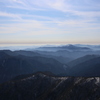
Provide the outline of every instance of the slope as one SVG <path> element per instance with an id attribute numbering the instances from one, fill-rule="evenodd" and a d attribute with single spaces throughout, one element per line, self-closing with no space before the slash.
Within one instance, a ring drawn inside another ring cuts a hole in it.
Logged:
<path id="1" fill-rule="evenodd" d="M 0 60 L 0 83 L 3 82 L 4 82 L 18 75 L 25 74 L 27 74 L 39 71 L 49 71 L 56 74 L 63 72 L 61 73 L 65 72 L 65 70 L 63 66 L 64 66 L 63 64 L 55 60 L 56 59 L 42 57 L 36 56 L 38 57 L 33 57 L 21 56 L 23 55 L 16 56 L 6 55 L 6 57 L 1 57 Z"/>
<path id="2" fill-rule="evenodd" d="M 25 78 L 19 79 L 21 80 L 7 82 L 7 83 L 0 85 L 0 100 L 100 100 L 100 78 L 98 77 L 92 77 L 88 78 L 80 77 L 57 77 L 49 76 L 45 74 L 41 73 L 37 73 Z"/>
<path id="3" fill-rule="evenodd" d="M 67 65 L 70 65 L 68 66 L 73 67 L 79 64 L 84 62 L 95 58 L 100 57 L 99 55 L 88 55 L 81 57 L 67 63 Z"/>
<path id="4" fill-rule="evenodd" d="M 87 76 L 85 77 L 94 76 L 100 76 L 100 57 L 96 57 L 98 58 L 94 58 L 84 62 L 76 65 L 77 66 L 72 67 L 71 70 L 72 72 L 70 73 L 74 76 Z"/>

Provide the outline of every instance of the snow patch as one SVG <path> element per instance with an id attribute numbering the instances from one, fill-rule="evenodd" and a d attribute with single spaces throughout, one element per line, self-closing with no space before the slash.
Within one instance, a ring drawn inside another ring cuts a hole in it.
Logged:
<path id="1" fill-rule="evenodd" d="M 22 81 L 31 80 L 29 79 L 34 79 L 34 76 L 36 75 L 31 75 L 33 76 L 20 80 Z"/>
<path id="2" fill-rule="evenodd" d="M 94 78 L 88 78 L 87 77 L 86 82 L 91 82 L 89 81 L 94 80 Z"/>
<path id="3" fill-rule="evenodd" d="M 75 84 L 74 85 L 79 83 L 82 79 L 83 78 L 78 78 L 75 80 Z"/>
<path id="4" fill-rule="evenodd" d="M 95 84 L 99 85 L 98 84 L 100 85 L 100 77 L 97 77 L 95 78 L 96 80 Z"/>

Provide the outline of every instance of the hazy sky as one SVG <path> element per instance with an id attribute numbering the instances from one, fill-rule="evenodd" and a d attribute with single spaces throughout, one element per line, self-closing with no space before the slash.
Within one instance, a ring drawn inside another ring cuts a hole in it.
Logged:
<path id="1" fill-rule="evenodd" d="M 45 44 L 54 43 L 83 43 L 88 44 L 86 43 L 95 44 L 99 44 L 100 42 L 100 0 L 0 0 L 0 41 L 1 45 L 3 43 L 25 43 L 23 44 L 30 43 L 47 43 Z"/>

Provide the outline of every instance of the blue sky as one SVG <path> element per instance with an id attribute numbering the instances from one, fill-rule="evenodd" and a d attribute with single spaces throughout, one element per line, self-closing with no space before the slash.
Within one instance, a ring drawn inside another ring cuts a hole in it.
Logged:
<path id="1" fill-rule="evenodd" d="M 82 44 L 80 43 L 87 44 L 99 44 L 100 42 L 100 0 L 0 0 L 0 44 L 34 44 L 32 43 L 41 44 L 41 43 L 48 44 L 64 44 L 75 43 Z"/>

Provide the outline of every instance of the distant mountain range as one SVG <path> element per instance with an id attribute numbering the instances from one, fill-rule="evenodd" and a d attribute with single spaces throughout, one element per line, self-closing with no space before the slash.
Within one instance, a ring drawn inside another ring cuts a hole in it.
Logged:
<path id="1" fill-rule="evenodd" d="M 48 71 L 53 73 L 59 76 L 86 76 L 84 77 L 94 76 L 92 77 L 100 76 L 100 56 L 98 55 L 87 55 L 76 59 L 69 62 L 67 62 L 68 60 L 69 59 L 65 57 L 65 60 L 63 56 L 52 55 L 46 55 L 42 53 L 39 53 L 31 51 L 15 51 L 5 50 L 1 50 L 0 53 L 0 83 L 5 82 L 19 75 L 26 74 L 31 74 L 35 72 L 41 71 L 43 72 Z M 64 53 L 66 52 L 61 52 Z M 48 54 L 48 52 L 46 53 Z"/>
<path id="2" fill-rule="evenodd" d="M 32 55 L 32 52 L 28 52 L 24 51 L 26 52 L 22 51 L 24 52 L 21 51 L 22 55 L 18 55 L 20 51 L 18 53 L 18 50 L 16 54 L 16 52 L 6 51 L 0 51 L 0 82 L 4 82 L 11 79 L 16 76 L 18 75 L 27 74 L 39 71 L 49 71 L 53 73 L 58 74 L 62 72 L 62 73 L 66 71 L 65 70 L 63 66 L 68 66 L 66 65 L 65 65 L 52 58 L 47 58 L 39 56 L 35 56 L 39 54 L 36 53 L 35 55 L 34 51 Z M 31 57 L 28 55 L 29 53 L 31 56 Z M 27 57 L 26 55 L 27 53 Z M 24 55 L 26 56 L 23 56 Z"/>
<path id="3" fill-rule="evenodd" d="M 54 47 L 56 46 L 52 47 L 49 47 L 45 46 L 47 47 L 42 47 L 36 48 L 36 50 L 47 51 L 52 51 L 65 50 L 69 50 L 74 51 L 72 50 L 77 51 L 86 50 L 86 51 L 91 49 L 87 47 L 81 47 L 73 45 L 65 45 L 63 46 L 58 46 Z"/>
<path id="4" fill-rule="evenodd" d="M 0 50 L 0 100 L 100 100 L 100 49 L 91 49 L 95 47 L 88 46 L 68 45 L 67 46 L 51 47 L 43 47 L 36 49 L 28 51 L 26 50 L 19 50 L 15 51 L 5 50 Z M 96 46 L 96 48 L 100 48 L 98 47 Z"/>
<path id="5" fill-rule="evenodd" d="M 44 73 L 36 73 L 36 74 L 25 76 L 27 77 L 21 78 L 20 78 L 14 81 L 10 81 L 4 84 L 0 85 L 0 100 L 100 100 L 100 77 L 92 77 L 88 78 L 80 77 L 57 77 L 48 75 Z"/>
<path id="6" fill-rule="evenodd" d="M 35 50 L 37 51 L 33 51 L 43 55 L 52 56 L 50 55 L 55 56 L 57 56 L 55 57 L 60 56 L 65 57 L 70 59 L 72 59 L 68 61 L 70 61 L 84 56 L 89 55 L 100 55 L 100 51 L 96 51 L 90 50 L 86 51 L 82 50 L 84 51 L 80 50 L 82 51 L 72 51 L 64 50 L 60 50 L 53 52 L 55 51 L 43 51 Z"/>
<path id="7" fill-rule="evenodd" d="M 100 50 L 100 45 L 94 45 L 80 44 L 68 44 L 64 45 L 44 45 L 38 46 L 40 45 L 35 46 L 37 45 L 33 46 L 35 45 L 31 46 L 10 46 L 4 47 L 0 47 L 0 50 L 13 50 L 11 51 L 20 50 L 25 50 L 29 51 L 40 50 L 41 48 L 41 50 L 45 49 L 47 51 L 48 50 L 49 51 L 53 50 L 54 51 L 59 49 L 60 50 L 68 49 L 69 50 L 82 50 L 82 49 L 86 50 L 90 49 L 95 50 Z"/>

